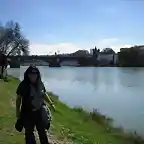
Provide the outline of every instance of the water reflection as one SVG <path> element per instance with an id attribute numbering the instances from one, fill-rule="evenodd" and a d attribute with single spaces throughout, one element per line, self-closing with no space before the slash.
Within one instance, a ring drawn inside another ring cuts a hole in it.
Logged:
<path id="1" fill-rule="evenodd" d="M 136 90 L 139 89 L 143 88 L 144 86 L 144 68 L 137 68 L 139 69 L 135 68 L 130 69 L 128 68 L 122 68 L 117 72 L 119 73 L 118 77 L 120 81 L 120 83 L 123 87 L 128 88 L 134 87 Z"/>
<path id="2" fill-rule="evenodd" d="M 144 99 L 143 93 L 144 93 L 144 68 L 76 68 L 78 67 L 72 68 L 69 67 L 57 68 L 39 67 L 42 74 L 42 78 L 48 91 L 52 91 L 59 95 L 61 100 L 66 103 L 73 107 L 79 105 L 87 109 L 92 109 L 94 108 L 99 109 L 100 112 L 114 118 L 116 125 L 121 125 L 127 128 L 133 129 L 144 133 L 144 127 L 143 123 L 144 119 L 144 111 L 143 113 L 144 105 L 143 106 Z M 21 67 L 21 69 L 10 69 L 9 72 L 16 76 L 20 76 L 21 79 L 23 79 L 23 74 L 27 67 Z"/>

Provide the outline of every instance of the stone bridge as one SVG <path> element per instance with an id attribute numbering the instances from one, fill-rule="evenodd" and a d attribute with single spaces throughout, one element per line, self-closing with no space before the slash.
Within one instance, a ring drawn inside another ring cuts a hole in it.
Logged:
<path id="1" fill-rule="evenodd" d="M 51 67 L 57 67 L 61 66 L 61 63 L 65 61 L 77 61 L 78 65 L 81 66 L 91 66 L 96 65 L 97 62 L 96 58 L 95 58 L 91 56 L 84 57 L 72 56 L 71 56 L 56 55 L 52 56 L 12 56 L 8 57 L 11 59 L 11 67 L 20 67 L 20 63 L 21 64 L 27 61 L 33 61 L 42 60 L 50 64 L 48 65 Z"/>

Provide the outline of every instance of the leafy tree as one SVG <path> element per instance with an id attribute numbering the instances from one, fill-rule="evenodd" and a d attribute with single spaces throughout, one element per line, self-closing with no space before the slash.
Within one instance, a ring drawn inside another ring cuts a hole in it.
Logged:
<path id="1" fill-rule="evenodd" d="M 115 51 L 111 48 L 104 48 L 101 52 L 101 53 L 108 54 L 115 54 Z"/>
<path id="2" fill-rule="evenodd" d="M 130 48 L 125 48 L 121 49 L 118 55 L 119 57 L 119 64 L 120 66 L 131 67 L 139 67 L 144 66 L 144 51 L 142 47 L 143 46 L 134 46 Z"/>
<path id="3" fill-rule="evenodd" d="M 90 53 L 86 50 L 79 50 L 75 52 L 74 51 L 73 56 L 84 57 L 88 56 L 89 54 Z"/>
<path id="4" fill-rule="evenodd" d="M 0 60 L 0 64 L 2 67 L 2 76 L 3 74 L 3 69 L 6 67 L 8 58 L 10 57 L 8 56 L 23 55 L 28 55 L 29 53 L 29 42 L 23 35 L 21 31 L 21 29 L 19 23 L 11 21 L 8 21 L 5 26 L 4 26 L 0 24 L 0 52 L 1 56 Z"/>
<path id="5" fill-rule="evenodd" d="M 95 48 L 93 50 L 93 55 L 96 59 L 98 55 L 98 54 L 100 51 L 100 49 L 97 49 L 96 45 Z"/>

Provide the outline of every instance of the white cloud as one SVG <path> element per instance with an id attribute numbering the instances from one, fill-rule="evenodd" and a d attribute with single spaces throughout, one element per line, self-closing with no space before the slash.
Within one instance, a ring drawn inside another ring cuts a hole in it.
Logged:
<path id="1" fill-rule="evenodd" d="M 105 44 L 110 43 L 114 43 L 118 41 L 120 39 L 116 38 L 107 38 L 100 40 L 99 44 L 100 43 Z"/>
<path id="2" fill-rule="evenodd" d="M 115 49 L 113 50 L 117 52 L 121 49 L 119 48 L 125 48 L 133 46 L 129 44 L 121 44 L 120 40 L 117 38 L 105 38 L 107 39 L 103 39 L 99 41 L 97 47 L 101 49 L 106 48 L 110 48 Z"/>
<path id="3" fill-rule="evenodd" d="M 126 44 L 124 45 L 111 45 L 110 48 L 114 49 L 115 52 L 119 52 L 120 50 L 120 48 L 128 48 L 133 46 L 134 45 Z"/>
<path id="4" fill-rule="evenodd" d="M 46 55 L 53 54 L 56 52 L 63 53 L 71 53 L 76 51 L 80 49 L 82 49 L 76 45 L 75 45 L 71 43 L 59 43 L 57 44 L 50 44 L 52 45 L 48 44 L 31 44 L 30 47 L 30 54 L 35 55 L 44 55 L 42 54 Z"/>
<path id="5" fill-rule="evenodd" d="M 41 44 L 31 43 L 30 46 L 30 54 L 35 55 L 48 55 L 56 53 L 54 52 L 65 53 L 71 53 L 81 49 L 86 49 L 84 46 L 79 46 L 72 43 L 65 43 L 49 44 Z M 104 49 L 102 48 L 106 48 L 109 47 L 114 49 L 117 53 L 120 49 L 121 48 L 130 47 L 133 45 L 127 44 L 121 44 L 119 39 L 115 38 L 107 38 L 105 39 L 99 40 L 98 42 L 94 42 L 96 43 L 92 46 L 93 48 L 96 44 L 97 48 Z M 87 51 L 88 50 L 91 48 L 89 47 L 87 47 Z"/>
<path id="6" fill-rule="evenodd" d="M 100 48 L 104 48 L 109 47 L 112 45 L 115 45 L 118 41 L 118 39 L 116 38 L 107 38 L 100 40 L 97 42 L 97 46 Z"/>

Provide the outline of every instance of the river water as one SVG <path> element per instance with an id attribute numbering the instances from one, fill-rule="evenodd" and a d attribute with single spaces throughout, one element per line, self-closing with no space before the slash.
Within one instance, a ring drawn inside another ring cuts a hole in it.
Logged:
<path id="1" fill-rule="evenodd" d="M 135 130 L 139 133 L 144 134 L 144 68 L 111 68 L 101 67 L 97 68 L 87 67 L 89 68 L 84 67 L 80 68 L 76 67 L 63 67 L 59 68 L 39 67 L 40 71 L 41 71 L 42 79 L 44 83 L 47 90 L 53 92 L 58 95 L 61 101 L 67 104 L 72 107 L 77 106 L 81 106 L 87 110 L 91 110 L 94 108 L 98 109 L 98 111 L 113 118 L 115 126 L 121 126 L 129 130 Z M 23 74 L 27 67 L 22 67 L 19 69 L 8 69 L 8 73 L 20 78 L 22 81 L 23 77 Z"/>

